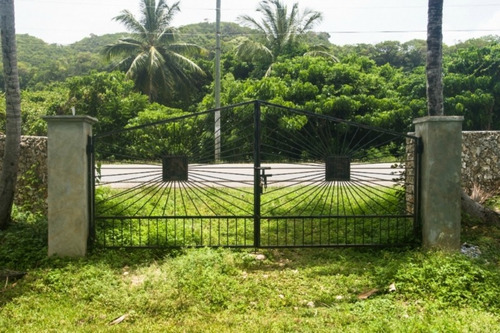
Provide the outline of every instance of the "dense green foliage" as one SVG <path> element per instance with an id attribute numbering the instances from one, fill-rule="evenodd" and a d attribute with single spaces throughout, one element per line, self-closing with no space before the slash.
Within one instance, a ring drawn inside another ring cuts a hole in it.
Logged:
<path id="1" fill-rule="evenodd" d="M 327 34 L 307 32 L 275 62 L 269 76 L 263 77 L 266 66 L 242 61 L 236 56 L 236 50 L 242 39 L 254 35 L 256 31 L 226 22 L 222 27 L 223 52 L 222 57 L 222 105 L 258 99 L 402 132 L 411 131 L 413 118 L 427 115 L 425 89 L 425 42 L 419 39 L 407 42 L 388 41 L 372 45 L 365 44 L 338 46 L 329 44 Z M 93 35 L 69 46 L 49 44 L 28 35 L 18 35 L 20 76 L 22 85 L 23 135 L 44 135 L 46 130 L 45 122 L 39 117 L 48 114 L 70 114 L 71 107 L 76 107 L 77 113 L 91 115 L 99 119 L 97 133 L 130 126 L 136 122 L 135 117 L 142 111 L 162 113 L 163 107 L 149 102 L 125 76 L 115 72 L 104 72 L 110 69 L 101 54 L 104 46 L 114 42 L 119 38 L 129 38 L 127 33 L 100 36 Z M 500 38 L 492 35 L 444 48 L 444 75 L 445 114 L 465 116 L 464 130 L 500 129 Z M 206 110 L 214 107 L 213 87 L 210 83 L 213 67 L 213 51 L 209 58 L 195 58 L 196 63 L 208 74 L 182 93 L 174 93 L 164 105 L 188 112 Z M 198 45 L 212 51 L 215 44 L 214 24 L 201 23 L 178 28 L 180 40 Z M 340 61 L 325 57 L 303 56 L 313 45 L 324 44 Z M 5 106 L 0 104 L 0 132 L 5 128 Z"/>

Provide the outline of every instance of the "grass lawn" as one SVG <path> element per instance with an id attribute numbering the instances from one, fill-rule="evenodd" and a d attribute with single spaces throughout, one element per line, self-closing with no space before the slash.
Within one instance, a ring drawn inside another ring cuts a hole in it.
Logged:
<path id="1" fill-rule="evenodd" d="M 7 270 L 26 271 L 27 275 L 17 280 L 2 278 L 0 286 L 0 332 L 341 332 L 500 332 L 500 228 L 480 226 L 466 219 L 463 224 L 463 241 L 478 246 L 481 251 L 479 258 L 470 258 L 462 254 L 447 254 L 416 249 L 308 249 L 259 251 L 260 257 L 248 250 L 199 249 L 172 251 L 130 250 L 96 250 L 84 259 L 46 258 L 46 223 L 43 218 L 17 213 L 17 221 L 6 231 L 0 233 L 0 273 L 6 276 Z"/>

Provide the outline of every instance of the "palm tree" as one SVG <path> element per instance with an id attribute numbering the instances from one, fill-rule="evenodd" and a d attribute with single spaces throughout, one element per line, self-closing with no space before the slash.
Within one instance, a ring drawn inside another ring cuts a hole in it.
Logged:
<path id="1" fill-rule="evenodd" d="M 197 74 L 204 75 L 203 69 L 187 57 L 203 53 L 203 49 L 193 44 L 176 43 L 176 31 L 170 24 L 175 14 L 180 11 L 179 1 L 169 6 L 165 0 L 141 0 L 140 7 L 141 18 L 137 19 L 129 10 L 124 10 L 113 19 L 122 23 L 132 33 L 132 37 L 120 39 L 117 43 L 106 46 L 103 51 L 108 58 L 121 57 L 117 67 L 126 70 L 127 76 L 134 80 L 137 89 L 149 96 L 150 101 L 164 101 L 173 94 L 176 88 L 187 88 L 194 84 L 193 76 Z M 187 92 L 191 89 L 181 89 Z"/>
<path id="2" fill-rule="evenodd" d="M 307 9 L 301 14 L 298 8 L 298 3 L 294 3 L 290 9 L 280 0 L 264 0 L 260 2 L 257 12 L 260 12 L 263 16 L 260 21 L 248 15 L 243 15 L 239 17 L 240 22 L 259 31 L 262 36 L 262 42 L 258 42 L 248 39 L 243 40 L 237 47 L 237 54 L 242 60 L 254 62 L 259 61 L 268 64 L 272 64 L 277 57 L 283 54 L 287 47 L 293 44 L 298 36 L 310 30 L 318 23 L 322 20 L 322 13 Z"/>
<path id="3" fill-rule="evenodd" d="M 15 33 L 14 0 L 0 0 L 0 22 L 3 68 L 5 80 L 6 114 L 7 121 L 6 126 L 6 135 L 2 171 L 0 177 L 0 229 L 5 229 L 11 220 L 11 214 L 17 178 L 20 148 L 21 130 L 21 122 L 20 91 L 17 64 L 17 55 Z"/>

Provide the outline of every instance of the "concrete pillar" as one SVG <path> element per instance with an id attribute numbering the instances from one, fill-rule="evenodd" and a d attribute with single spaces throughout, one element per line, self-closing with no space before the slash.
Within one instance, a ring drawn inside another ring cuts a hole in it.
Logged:
<path id="1" fill-rule="evenodd" d="M 87 147 L 88 137 L 92 135 L 92 126 L 97 120 L 88 116 L 48 116 L 43 118 L 48 122 L 48 255 L 66 256 L 77 257 L 86 255 L 89 230 L 89 192 Z"/>
<path id="2" fill-rule="evenodd" d="M 420 215 L 422 223 L 423 246 L 428 249 L 432 248 L 453 251 L 459 251 L 461 245 L 460 241 L 461 221 L 461 163 L 462 141 L 462 127 L 463 117 L 457 116 L 432 116 L 414 120 L 416 136 L 421 138 L 423 145 L 423 151 L 421 157 Z"/>

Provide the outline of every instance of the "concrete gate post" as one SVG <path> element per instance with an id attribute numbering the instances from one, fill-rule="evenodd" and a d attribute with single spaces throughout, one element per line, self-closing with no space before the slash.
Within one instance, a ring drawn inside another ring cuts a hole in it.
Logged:
<path id="1" fill-rule="evenodd" d="M 97 120 L 88 116 L 48 116 L 43 118 L 48 122 L 48 255 L 66 256 L 77 257 L 86 255 L 89 230 L 89 194 L 87 145 L 88 137 L 92 135 L 92 126 Z"/>
<path id="2" fill-rule="evenodd" d="M 428 249 L 433 248 L 451 251 L 458 251 L 461 245 L 460 241 L 461 221 L 461 163 L 462 141 L 462 128 L 463 116 L 431 116 L 414 120 L 416 136 L 421 138 L 423 145 L 423 151 L 421 157 L 420 214 L 422 225 L 423 246 Z"/>

